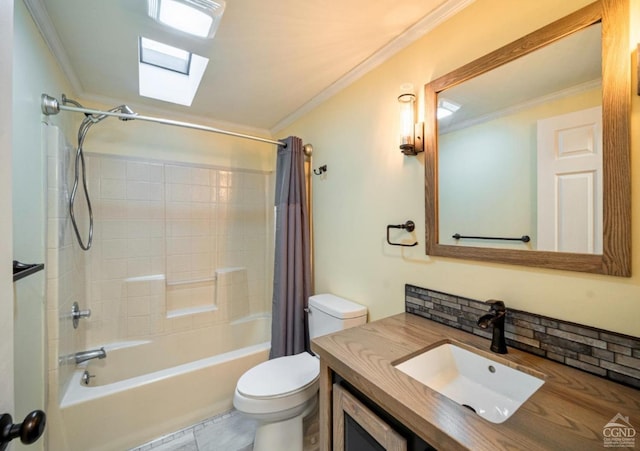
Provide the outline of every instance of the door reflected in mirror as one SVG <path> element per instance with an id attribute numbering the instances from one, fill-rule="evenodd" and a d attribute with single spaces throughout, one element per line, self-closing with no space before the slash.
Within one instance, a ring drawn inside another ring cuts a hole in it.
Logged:
<path id="1" fill-rule="evenodd" d="M 597 23 L 538 50 L 439 93 L 438 98 L 438 146 L 439 244 L 602 254 L 602 127 L 601 24 Z"/>

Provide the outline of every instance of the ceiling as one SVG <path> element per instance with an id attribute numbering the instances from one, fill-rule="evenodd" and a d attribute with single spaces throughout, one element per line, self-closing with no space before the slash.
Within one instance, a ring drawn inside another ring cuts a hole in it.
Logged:
<path id="1" fill-rule="evenodd" d="M 228 0 L 221 24 L 213 40 L 198 39 L 162 26 L 146 15 L 146 0 L 24 0 L 36 23 L 78 95 L 84 100 L 106 103 L 127 103 L 143 114 L 154 111 L 205 118 L 209 121 L 276 132 L 397 52 L 450 16 L 469 4 L 474 0 L 280 0 L 268 2 L 260 0 Z M 192 105 L 187 107 L 138 96 L 138 59 L 137 42 L 140 35 L 178 47 L 209 58 L 209 64 Z"/>

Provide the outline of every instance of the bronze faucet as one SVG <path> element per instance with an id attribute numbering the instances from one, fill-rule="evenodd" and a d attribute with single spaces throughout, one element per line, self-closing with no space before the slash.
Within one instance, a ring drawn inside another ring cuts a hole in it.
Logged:
<path id="1" fill-rule="evenodd" d="M 505 338 L 504 327 L 506 312 L 506 308 L 504 302 L 499 300 L 489 300 L 485 302 L 491 306 L 489 313 L 486 314 L 480 317 L 477 322 L 478 326 L 485 329 L 493 325 L 493 331 L 492 342 L 490 347 L 491 351 L 501 354 L 505 354 L 508 353 Z"/>

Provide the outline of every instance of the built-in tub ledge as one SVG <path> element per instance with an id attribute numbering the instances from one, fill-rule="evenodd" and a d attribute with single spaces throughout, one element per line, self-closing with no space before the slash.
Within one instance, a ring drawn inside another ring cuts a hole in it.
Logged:
<path id="1" fill-rule="evenodd" d="M 186 308 L 167 311 L 166 318 L 174 318 L 203 313 L 208 312 L 217 311 L 218 307 L 214 305 L 207 305 L 203 306 L 191 307 Z"/>
<path id="2" fill-rule="evenodd" d="M 148 275 L 142 276 L 132 277 L 124 279 L 125 282 L 137 282 L 158 281 L 165 280 L 166 278 L 164 274 L 151 274 L 153 275 Z"/>
<path id="3" fill-rule="evenodd" d="M 230 325 L 235 325 L 244 323 L 260 319 L 271 320 L 272 316 L 270 313 L 256 313 L 258 314 L 254 314 L 242 317 L 234 320 L 230 322 Z"/>

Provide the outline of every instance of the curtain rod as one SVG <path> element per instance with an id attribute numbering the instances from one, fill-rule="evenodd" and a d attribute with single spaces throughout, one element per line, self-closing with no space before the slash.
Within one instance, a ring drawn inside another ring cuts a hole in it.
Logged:
<path id="1" fill-rule="evenodd" d="M 53 97 L 46 94 L 41 94 L 41 109 L 43 114 L 48 115 L 53 115 L 58 114 L 61 110 L 96 115 L 100 115 L 116 117 L 122 120 L 138 120 L 205 131 L 268 143 L 286 147 L 286 143 L 276 140 L 245 134 L 230 131 L 192 123 L 172 120 L 168 119 L 141 115 L 134 113 L 124 113 L 117 111 L 104 111 L 86 108 L 81 106 L 75 107 L 65 105 L 66 99 L 63 94 L 63 102 L 61 103 Z M 73 100 L 69 102 L 76 104 Z"/>

